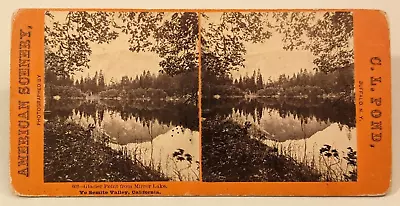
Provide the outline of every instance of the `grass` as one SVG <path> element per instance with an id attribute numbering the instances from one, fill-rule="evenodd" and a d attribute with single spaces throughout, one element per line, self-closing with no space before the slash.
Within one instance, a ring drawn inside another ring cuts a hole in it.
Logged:
<path id="1" fill-rule="evenodd" d="M 143 167 L 150 168 L 160 173 L 164 173 L 172 172 L 172 174 L 167 175 L 170 177 L 170 181 L 199 181 L 199 176 L 200 170 L 199 165 L 199 161 L 194 161 L 192 155 L 188 153 L 183 149 L 179 148 L 170 155 L 166 155 L 166 160 L 163 164 L 160 158 L 158 161 L 153 158 L 146 159 L 143 155 L 150 151 L 148 149 L 137 146 L 133 149 L 129 149 L 124 145 L 119 145 L 118 147 L 114 148 L 117 151 L 121 151 L 125 155 L 129 157 L 133 161 L 138 164 L 142 165 Z M 197 168 L 192 168 L 194 164 Z M 161 157 L 161 150 L 157 152 L 159 152 Z M 155 153 L 156 151 L 152 151 Z"/>
<path id="2" fill-rule="evenodd" d="M 85 129 L 74 123 L 62 123 L 58 121 L 50 121 L 45 123 L 44 154 L 44 178 L 45 182 L 107 182 L 148 181 L 165 181 L 169 180 L 165 175 L 150 168 L 133 162 L 123 151 L 115 151 L 101 142 L 96 141 L 92 138 L 90 129 Z"/>
<path id="3" fill-rule="evenodd" d="M 298 156 L 296 153 L 296 148 L 289 146 L 284 147 L 281 143 L 275 142 L 275 144 L 271 145 L 278 154 L 291 157 L 292 159 L 301 164 L 306 165 L 313 170 L 320 174 L 320 181 L 329 182 L 357 181 L 357 152 L 350 147 L 347 148 L 347 153 L 340 154 L 337 149 L 334 148 L 330 145 L 326 144 L 321 148 L 319 148 L 319 152 L 316 156 L 314 148 L 312 148 L 311 158 L 302 156 Z M 342 165 L 346 165 L 345 169 Z"/>

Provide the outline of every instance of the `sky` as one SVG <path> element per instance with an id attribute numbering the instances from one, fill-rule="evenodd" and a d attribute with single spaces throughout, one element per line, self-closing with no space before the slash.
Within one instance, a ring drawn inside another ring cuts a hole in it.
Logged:
<path id="1" fill-rule="evenodd" d="M 102 70 L 105 77 L 106 82 L 110 81 L 112 76 L 117 82 L 124 75 L 133 77 L 140 74 L 145 70 L 149 70 L 152 73 L 157 73 L 161 68 L 159 65 L 160 59 L 157 54 L 149 52 L 140 52 L 138 53 L 129 51 L 128 36 L 121 33 L 120 36 L 109 44 L 97 44 L 91 43 L 92 54 L 90 58 L 89 69 L 85 69 L 85 71 L 77 74 L 75 78 L 80 78 L 80 76 L 94 75 L 96 71 Z M 231 73 L 234 78 L 248 74 L 252 75 L 254 70 L 259 69 L 265 80 L 269 77 L 276 79 L 282 74 L 291 75 L 298 72 L 302 68 L 310 71 L 314 66 L 313 61 L 315 57 L 310 51 L 301 50 L 287 51 L 283 49 L 282 37 L 279 33 L 272 31 L 272 37 L 263 43 L 254 44 L 250 43 L 245 44 L 247 52 L 245 56 L 245 67 Z M 219 21 L 220 13 L 207 14 L 210 18 L 208 22 Z M 65 18 L 65 12 L 59 12 L 54 14 L 58 20 Z"/>
<path id="2" fill-rule="evenodd" d="M 315 57 L 311 52 L 302 50 L 287 51 L 283 49 L 283 45 L 281 39 L 282 38 L 279 34 L 273 33 L 271 38 L 263 43 L 255 44 L 250 44 L 246 45 L 247 50 L 247 54 L 245 56 L 245 68 L 242 68 L 232 73 L 233 78 L 237 78 L 241 75 L 252 75 L 254 70 L 260 69 L 260 71 L 265 80 L 270 77 L 273 79 L 277 79 L 281 74 L 285 74 L 290 76 L 294 73 L 299 72 L 301 68 L 306 69 L 310 71 L 314 66 L 313 61 Z"/>
<path id="3" fill-rule="evenodd" d="M 162 68 L 158 65 L 161 60 L 156 53 L 148 52 L 132 52 L 128 50 L 128 36 L 122 33 L 121 36 L 109 44 L 91 44 L 92 51 L 91 60 L 89 64 L 90 68 L 82 73 L 78 74 L 79 79 L 80 75 L 87 76 L 87 72 L 92 76 L 98 71 L 102 70 L 107 83 L 113 77 L 118 80 L 124 75 L 133 76 L 140 75 L 144 70 L 148 70 L 152 73 L 156 73 Z M 245 68 L 232 72 L 233 78 L 239 78 L 240 75 L 253 74 L 253 71 L 259 69 L 266 80 L 269 76 L 273 79 L 284 73 L 291 76 L 294 73 L 300 71 L 301 68 L 306 68 L 309 70 L 314 67 L 313 63 L 314 57 L 310 51 L 287 51 L 282 49 L 283 45 L 279 34 L 273 34 L 271 38 L 263 43 L 255 44 L 248 43 L 246 46 L 247 52 L 245 56 Z"/>
<path id="4" fill-rule="evenodd" d="M 112 41 L 108 44 L 103 44 L 89 43 L 92 51 L 90 56 L 89 69 L 85 68 L 83 72 L 77 72 L 74 78 L 77 79 L 88 76 L 94 76 L 94 73 L 102 71 L 104 75 L 106 83 L 110 83 L 111 77 L 115 81 L 120 80 L 125 75 L 134 77 L 143 73 L 144 70 L 148 70 L 152 73 L 157 73 L 161 69 L 159 65 L 160 59 L 157 54 L 150 52 L 133 52 L 129 51 L 128 35 L 120 33 L 118 38 Z M 55 21 L 65 22 L 65 19 L 67 12 L 51 12 L 54 16 Z M 51 26 L 52 22 L 51 19 L 46 17 L 46 24 Z"/>
<path id="5" fill-rule="evenodd" d="M 284 74 L 292 76 L 293 73 L 297 73 L 301 68 L 311 71 L 314 66 L 313 61 L 315 57 L 310 51 L 302 50 L 287 51 L 283 49 L 282 35 L 273 30 L 269 30 L 272 34 L 271 38 L 261 43 L 254 44 L 252 43 L 245 43 L 245 45 L 247 52 L 245 56 L 244 68 L 240 68 L 239 71 L 232 71 L 232 78 L 238 78 L 247 74 L 252 75 L 254 71 L 259 69 L 265 80 L 271 77 L 271 79 L 277 79 L 279 75 Z M 208 14 L 209 20 L 202 20 L 207 23 L 216 23 L 220 21 L 221 13 L 217 12 L 212 14 Z M 274 21 L 272 17 L 270 21 Z"/>
<path id="6" fill-rule="evenodd" d="M 108 82 L 113 78 L 114 82 L 120 80 L 122 76 L 126 75 L 130 77 L 134 77 L 143 73 L 144 70 L 148 70 L 152 73 L 158 73 L 161 68 L 159 65 L 160 59 L 157 54 L 150 52 L 133 52 L 129 51 L 128 36 L 124 34 L 120 34 L 120 37 L 113 41 L 109 44 L 91 44 L 92 52 L 89 63 L 90 69 L 87 69 L 82 73 L 76 75 L 80 78 L 82 74 L 85 78 L 88 74 L 92 77 L 96 72 L 102 71 L 105 77 L 105 81 Z"/>

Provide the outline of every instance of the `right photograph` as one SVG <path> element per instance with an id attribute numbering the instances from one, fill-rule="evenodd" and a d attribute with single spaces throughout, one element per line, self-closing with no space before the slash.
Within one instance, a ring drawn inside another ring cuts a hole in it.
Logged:
<path id="1" fill-rule="evenodd" d="M 353 25 L 353 16 L 351 12 L 328 12 L 316 11 L 302 12 L 206 12 L 200 14 L 201 52 L 201 87 L 202 181 L 207 182 L 334 182 L 357 181 L 357 139 L 354 76 Z"/>

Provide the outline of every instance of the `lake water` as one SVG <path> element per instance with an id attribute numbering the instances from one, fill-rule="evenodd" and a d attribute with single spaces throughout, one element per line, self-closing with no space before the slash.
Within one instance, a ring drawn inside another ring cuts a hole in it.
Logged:
<path id="1" fill-rule="evenodd" d="M 198 126 L 198 110 L 196 106 L 159 101 L 131 101 L 127 102 L 111 100 L 95 101 L 67 100 L 46 101 L 46 119 L 50 121 L 56 119 L 63 121 L 72 121 L 85 127 L 94 126 L 93 138 L 99 139 L 105 134 L 108 140 L 103 143 L 115 150 L 122 151 L 134 161 L 162 172 L 174 181 L 198 181 L 199 175 L 200 141 Z M 329 164 L 332 170 L 345 171 L 349 169 L 347 163 L 344 159 L 350 146 L 353 150 L 357 150 L 357 138 L 355 124 L 355 105 L 348 103 L 327 101 L 297 100 L 286 101 L 282 100 L 260 99 L 212 99 L 203 101 L 203 118 L 211 118 L 216 115 L 233 120 L 241 124 L 250 123 L 253 137 L 273 148 L 277 148 L 278 152 L 321 171 L 325 170 Z M 334 159 L 327 159 L 320 154 L 320 149 L 327 145 L 338 151 L 340 158 Z"/>
<path id="2" fill-rule="evenodd" d="M 195 106 L 165 102 L 132 101 L 124 102 L 112 100 L 98 101 L 60 100 L 58 101 L 52 101 L 46 103 L 46 110 L 50 112 L 46 117 L 49 121 L 54 118 L 67 122 L 70 121 L 77 123 L 86 128 L 95 126 L 92 135 L 97 141 L 106 136 L 107 140 L 101 142 L 118 151 L 122 151 L 134 161 L 159 171 L 175 181 L 197 181 L 199 177 L 199 162 L 200 152 L 197 109 Z"/>
<path id="3" fill-rule="evenodd" d="M 279 154 L 283 154 L 292 158 L 298 162 L 304 163 L 320 171 L 326 171 L 328 167 L 337 173 L 349 171 L 350 169 L 346 160 L 342 157 L 346 157 L 350 146 L 353 150 L 357 150 L 357 138 L 355 124 L 355 106 L 350 103 L 336 102 L 332 101 L 298 100 L 292 100 L 254 99 L 207 99 L 203 100 L 203 118 L 212 118 L 217 115 L 227 119 L 231 119 L 243 125 L 247 122 L 251 124 L 250 130 L 253 137 L 273 148 L 277 149 Z M 320 149 L 326 145 L 330 145 L 331 150 L 336 149 L 339 155 L 339 158 L 332 157 L 328 158 L 320 153 Z"/>

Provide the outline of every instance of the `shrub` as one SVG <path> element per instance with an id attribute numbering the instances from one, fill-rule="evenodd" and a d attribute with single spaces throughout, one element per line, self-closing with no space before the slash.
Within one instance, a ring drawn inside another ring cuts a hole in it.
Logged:
<path id="1" fill-rule="evenodd" d="M 267 88 L 262 89 L 258 91 L 257 90 L 257 95 L 260 96 L 271 96 L 278 95 L 280 91 L 278 88 L 269 87 Z"/>
<path id="2" fill-rule="evenodd" d="M 213 85 L 210 87 L 205 87 L 205 92 L 206 94 L 210 94 L 211 96 L 215 95 L 230 96 L 243 96 L 244 94 L 244 92 L 239 88 L 233 86 L 223 85 Z"/>
<path id="3" fill-rule="evenodd" d="M 84 97 L 85 95 L 81 90 L 75 87 L 65 86 L 47 85 L 49 86 L 46 86 L 45 94 L 52 97 L 53 96 L 59 96 L 62 98 Z"/>
<path id="4" fill-rule="evenodd" d="M 160 99 L 165 98 L 167 97 L 167 93 L 164 91 L 160 89 L 147 88 L 149 89 L 137 88 L 139 89 L 130 90 L 128 93 L 128 97 L 131 98 L 151 98 Z"/>
<path id="5" fill-rule="evenodd" d="M 103 91 L 99 93 L 99 96 L 103 98 L 115 98 L 119 96 L 118 91 L 115 89 L 108 89 L 110 90 Z"/>

